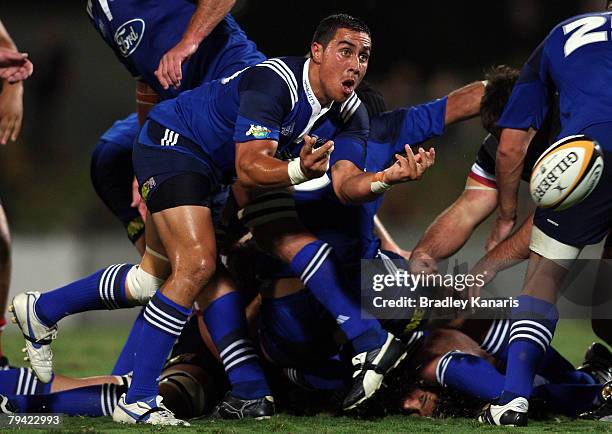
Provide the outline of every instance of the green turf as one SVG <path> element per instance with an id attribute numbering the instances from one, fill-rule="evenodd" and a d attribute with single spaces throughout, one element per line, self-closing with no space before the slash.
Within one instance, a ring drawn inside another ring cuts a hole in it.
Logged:
<path id="1" fill-rule="evenodd" d="M 498 432 L 573 432 L 612 432 L 612 424 L 578 421 L 560 418 L 544 422 L 531 422 L 527 429 L 505 429 L 481 426 L 474 421 L 465 419 L 443 420 L 435 420 L 402 416 L 389 416 L 385 418 L 373 420 L 356 420 L 351 418 L 322 415 L 315 417 L 297 417 L 285 415 L 279 415 L 267 421 L 240 421 L 236 422 L 203 420 L 192 422 L 193 427 L 180 429 L 181 432 L 247 433 L 256 432 L 303 433 L 422 432 L 473 433 L 475 429 Z M 56 372 L 68 375 L 80 376 L 97 375 L 109 372 L 127 334 L 127 329 L 121 328 L 81 328 L 62 331 L 54 346 Z M 560 321 L 554 342 L 555 347 L 575 364 L 580 362 L 586 346 L 595 339 L 587 323 L 583 321 Z M 108 418 L 65 417 L 63 429 L 73 432 L 116 432 L 128 430 L 143 432 L 169 432 L 177 429 L 136 426 L 123 426 L 115 424 Z M 18 334 L 9 332 L 5 337 L 5 351 L 14 363 L 17 362 L 22 341 Z M 27 432 L 27 430 L 19 430 L 14 432 Z"/>

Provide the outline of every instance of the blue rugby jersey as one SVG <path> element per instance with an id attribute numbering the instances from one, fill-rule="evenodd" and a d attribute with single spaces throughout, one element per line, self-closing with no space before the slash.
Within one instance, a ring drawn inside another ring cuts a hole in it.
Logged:
<path id="1" fill-rule="evenodd" d="M 345 263 L 355 263 L 361 259 L 374 258 L 381 242 L 373 233 L 373 219 L 383 200 L 382 195 L 374 201 L 359 205 L 342 205 L 335 195 L 331 183 L 331 176 L 328 172 L 324 177 L 296 186 L 294 195 L 300 219 L 316 236 L 331 244 Z M 395 161 L 394 154 L 404 152 L 404 144 L 416 145 L 434 136 L 441 135 L 444 131 L 444 121 L 446 110 L 446 97 L 428 103 L 384 113 L 370 120 L 370 134 L 367 144 L 366 171 L 375 172 L 383 170 Z M 313 133 L 325 136 L 328 125 L 324 124 Z"/>
<path id="2" fill-rule="evenodd" d="M 182 64 L 183 79 L 179 88 L 163 90 L 154 74 L 162 56 L 179 42 L 196 8 L 194 1 L 184 0 L 87 0 L 87 12 L 92 24 L 117 57 L 133 76 L 141 78 L 159 94 L 162 99 L 173 98 L 182 91 L 194 88 L 205 82 L 222 78 L 246 67 L 265 60 L 265 56 L 259 51 L 254 43 L 250 41 L 231 15 L 227 15 L 202 42 L 195 53 Z"/>
<path id="3" fill-rule="evenodd" d="M 526 130 L 531 127 L 539 129 L 554 101 L 554 93 L 558 90 L 561 131 L 557 137 L 563 137 L 581 132 L 588 126 L 612 120 L 612 47 L 611 12 L 580 15 L 569 19 L 557 25 L 536 49 L 523 67 L 518 81 L 498 123 L 500 127 Z"/>
<path id="4" fill-rule="evenodd" d="M 138 118 L 136 113 L 132 113 L 125 118 L 117 121 L 106 131 L 102 135 L 99 139 L 116 144 L 123 148 L 131 148 L 135 138 L 139 129 L 138 122 Z"/>
<path id="5" fill-rule="evenodd" d="M 150 111 L 149 118 L 197 144 L 208 157 L 211 163 L 227 177 L 235 175 L 235 144 L 255 140 L 273 140 L 278 142 L 277 157 L 286 160 L 298 157 L 303 141 L 303 136 L 325 122 L 329 122 L 325 139 L 333 139 L 335 143 L 334 160 L 349 160 L 362 169 L 365 164 L 365 150 L 369 129 L 369 122 L 367 111 L 355 93 L 341 104 L 332 103 L 322 108 L 312 90 L 308 76 L 310 60 L 300 57 L 285 57 L 268 60 L 239 72 L 230 77 L 204 84 L 196 89 L 184 92 L 175 99 L 159 103 Z"/>

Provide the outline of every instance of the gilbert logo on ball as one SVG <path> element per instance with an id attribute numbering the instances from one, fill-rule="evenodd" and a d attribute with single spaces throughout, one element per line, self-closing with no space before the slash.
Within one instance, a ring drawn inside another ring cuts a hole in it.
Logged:
<path id="1" fill-rule="evenodd" d="M 596 186 L 602 174 L 604 165 L 603 155 L 599 145 L 596 141 L 584 135 L 577 135 L 564 138 L 551 145 L 538 159 L 533 168 L 530 183 L 530 193 L 537 206 L 557 210 L 562 210 L 572 206 L 586 198 Z"/>

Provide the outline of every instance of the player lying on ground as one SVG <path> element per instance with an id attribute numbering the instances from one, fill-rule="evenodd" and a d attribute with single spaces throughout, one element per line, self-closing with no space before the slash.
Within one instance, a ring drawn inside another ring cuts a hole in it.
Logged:
<path id="1" fill-rule="evenodd" d="M 115 405 L 121 395 L 126 391 L 130 380 L 130 376 L 104 376 L 84 378 L 73 378 L 60 375 L 55 375 L 50 383 L 43 383 L 39 381 L 32 370 L 28 368 L 11 368 L 0 372 L 0 413 L 63 413 L 69 415 L 96 416 L 111 416 Z"/>
<path id="2" fill-rule="evenodd" d="M 498 398 L 502 392 L 505 379 L 503 354 L 496 358 L 483 350 L 474 340 L 457 330 L 447 329 L 437 329 L 429 332 L 410 362 L 417 370 L 405 369 L 398 370 L 399 378 L 395 378 L 384 401 L 387 406 L 400 405 L 404 412 L 427 417 L 474 417 L 480 413 L 485 403 Z M 612 414 L 612 403 L 610 399 L 611 383 L 601 384 L 588 374 L 575 370 L 571 364 L 556 352 L 551 352 L 538 370 L 533 395 L 537 400 L 540 408 L 547 415 L 563 414 L 570 417 L 582 415 L 586 418 L 598 419 Z"/>

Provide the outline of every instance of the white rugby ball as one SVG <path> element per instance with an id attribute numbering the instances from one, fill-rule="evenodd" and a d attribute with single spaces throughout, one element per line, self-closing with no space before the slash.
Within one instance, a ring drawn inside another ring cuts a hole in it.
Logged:
<path id="1" fill-rule="evenodd" d="M 532 171 L 530 182 L 530 193 L 537 206 L 557 210 L 561 210 L 571 207 L 584 199 L 591 193 L 598 183 L 602 174 L 604 166 L 603 154 L 598 143 L 594 140 L 584 135 L 576 135 L 564 138 L 551 145 L 537 160 Z"/>

